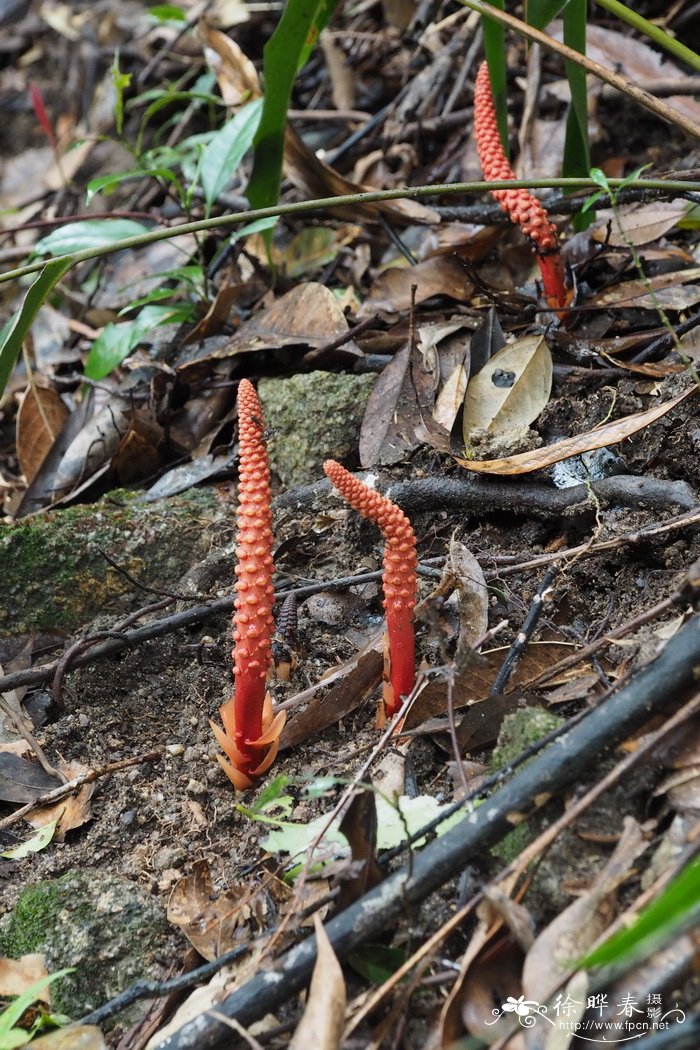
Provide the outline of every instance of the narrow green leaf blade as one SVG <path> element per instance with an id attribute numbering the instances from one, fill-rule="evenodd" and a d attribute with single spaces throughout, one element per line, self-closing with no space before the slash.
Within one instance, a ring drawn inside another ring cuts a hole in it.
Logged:
<path id="1" fill-rule="evenodd" d="M 204 150 L 201 161 L 200 178 L 205 197 L 207 218 L 212 206 L 229 181 L 246 153 L 251 147 L 262 116 L 263 99 L 256 99 L 245 106 L 214 135 Z"/>
<path id="2" fill-rule="evenodd" d="M 154 327 L 170 322 L 180 321 L 188 317 L 192 309 L 190 304 L 174 304 L 170 306 L 149 305 L 145 307 L 135 319 L 118 324 L 110 323 L 106 325 L 94 343 L 87 357 L 84 372 L 86 377 L 95 381 L 99 381 L 112 372 L 125 359 L 144 337 Z"/>
<path id="3" fill-rule="evenodd" d="M 23 342 L 39 310 L 53 288 L 72 265 L 72 258 L 53 260 L 47 263 L 27 292 L 20 308 L 6 323 L 0 333 L 0 395 L 4 391 L 22 347 Z"/>
<path id="4" fill-rule="evenodd" d="M 542 30 L 547 26 L 552 19 L 556 18 L 567 4 L 568 0 L 529 0 L 525 5 L 525 20 L 528 24 L 537 29 Z"/>
<path id="5" fill-rule="evenodd" d="M 636 922 L 631 927 L 621 930 L 602 945 L 589 954 L 579 965 L 586 968 L 618 962 L 638 952 L 647 951 L 672 938 L 680 926 L 696 921 L 700 913 L 700 857 L 696 857 L 681 872 L 639 915 Z"/>
<path id="6" fill-rule="evenodd" d="M 586 176 L 590 166 L 588 135 L 588 119 L 586 71 L 574 62 L 567 60 L 565 66 L 571 94 L 571 102 L 567 118 L 562 173 L 564 177 Z M 587 0 L 569 0 L 564 10 L 564 43 L 581 54 L 586 54 Z"/>
<path id="7" fill-rule="evenodd" d="M 288 0 L 277 27 L 264 48 L 265 97 L 261 120 L 255 139 L 255 154 L 253 170 L 246 194 L 254 208 L 270 206 L 277 203 L 281 176 L 286 118 L 293 82 L 305 49 L 310 48 L 318 35 L 318 25 L 327 22 L 337 0 Z"/>
<path id="8" fill-rule="evenodd" d="M 488 17 L 482 17 L 482 24 L 485 55 L 489 70 L 492 91 L 498 122 L 500 138 L 507 157 L 510 153 L 508 138 L 506 66 L 505 29 L 503 25 Z M 493 6 L 503 11 L 503 0 L 493 0 Z"/>

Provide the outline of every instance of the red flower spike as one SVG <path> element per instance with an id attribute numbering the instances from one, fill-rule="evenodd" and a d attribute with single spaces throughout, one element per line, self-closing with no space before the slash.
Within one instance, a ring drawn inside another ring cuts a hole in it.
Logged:
<path id="1" fill-rule="evenodd" d="M 545 298 L 550 306 L 561 309 L 568 305 L 570 298 L 566 285 L 564 264 L 561 257 L 557 230 L 540 201 L 527 190 L 514 188 L 490 191 L 513 223 L 517 223 L 533 244 L 542 276 Z M 487 63 L 482 61 L 476 77 L 474 95 L 474 132 L 482 172 L 486 181 L 502 181 L 515 179 L 515 175 L 503 150 L 498 128 Z"/>
<path id="2" fill-rule="evenodd" d="M 388 653 L 385 646 L 384 702 L 387 715 L 392 716 L 399 710 L 401 698 L 412 691 L 415 679 L 415 664 L 413 615 L 417 589 L 416 572 L 417 560 L 415 535 L 409 520 L 396 504 L 369 487 L 332 459 L 324 462 L 324 471 L 332 483 L 347 502 L 364 517 L 376 523 L 382 531 L 385 541 L 383 585 L 388 637 Z"/>
<path id="3" fill-rule="evenodd" d="M 218 761 L 238 791 L 247 788 L 270 767 L 277 753 L 280 734 L 286 717 L 283 712 L 273 718 L 271 697 L 266 692 L 266 678 L 271 662 L 273 587 L 272 526 L 270 474 L 260 402 L 251 382 L 243 378 L 238 387 L 239 444 L 240 450 L 237 523 L 236 572 L 233 657 L 235 682 L 233 695 L 219 710 L 225 729 L 211 723 L 215 737 L 230 760 L 217 756 Z"/>

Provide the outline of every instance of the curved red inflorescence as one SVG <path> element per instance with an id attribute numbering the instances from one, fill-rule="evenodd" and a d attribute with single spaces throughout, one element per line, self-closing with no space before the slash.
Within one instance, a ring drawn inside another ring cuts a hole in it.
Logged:
<path id="1" fill-rule="evenodd" d="M 379 526 L 385 539 L 383 586 L 388 638 L 388 666 L 385 658 L 384 702 L 387 714 L 391 716 L 399 710 L 401 698 L 412 691 L 415 680 L 415 660 L 413 614 L 416 600 L 417 582 L 416 536 L 409 520 L 396 504 L 362 482 L 334 460 L 324 462 L 324 472 L 339 492 L 356 511 Z"/>
<path id="2" fill-rule="evenodd" d="M 566 307 L 570 298 L 566 288 L 565 270 L 559 249 L 558 233 L 541 202 L 525 188 L 491 190 L 492 195 L 534 245 L 542 275 L 545 296 L 551 305 L 561 308 Z M 515 175 L 504 152 L 499 133 L 487 63 L 482 61 L 476 77 L 474 95 L 474 133 L 480 162 L 485 181 L 503 181 L 515 179 Z"/>
<path id="3" fill-rule="evenodd" d="M 273 546 L 270 474 L 260 402 L 253 386 L 247 379 L 242 379 L 238 388 L 239 443 L 240 455 L 238 493 L 236 567 L 233 662 L 234 694 L 220 709 L 224 730 L 212 723 L 214 735 L 231 762 L 217 756 L 222 767 L 236 788 L 241 790 L 252 785 L 255 778 L 267 770 L 276 756 L 284 715 L 273 718 L 271 700 L 266 691 L 266 680 L 271 662 L 271 646 L 273 630 Z"/>

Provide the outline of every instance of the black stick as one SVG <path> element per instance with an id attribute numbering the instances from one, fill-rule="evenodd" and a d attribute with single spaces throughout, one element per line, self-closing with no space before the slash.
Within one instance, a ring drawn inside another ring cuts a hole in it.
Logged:
<path id="1" fill-rule="evenodd" d="M 409 907 L 425 899 L 440 886 L 457 874 L 474 855 L 490 847 L 513 829 L 513 815 L 526 816 L 536 810 L 536 801 L 557 793 L 581 775 L 589 773 L 594 762 L 658 712 L 662 712 L 688 688 L 695 684 L 694 673 L 700 662 L 700 616 L 696 615 L 671 638 L 657 659 L 640 670 L 633 680 L 552 744 L 473 813 L 439 839 L 413 855 L 411 865 L 403 867 L 327 924 L 326 932 L 336 954 L 341 958 L 395 923 Z M 218 1006 L 219 1012 L 247 1026 L 277 1008 L 308 983 L 316 958 L 316 939 L 312 936 L 280 957 L 274 969 L 261 971 Z M 160 1044 L 158 1050 L 208 1050 L 230 1044 L 231 1030 L 223 1023 L 203 1013 Z"/>

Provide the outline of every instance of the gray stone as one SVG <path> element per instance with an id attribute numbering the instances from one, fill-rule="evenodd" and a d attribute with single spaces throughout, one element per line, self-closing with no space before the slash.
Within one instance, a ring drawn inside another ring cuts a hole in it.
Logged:
<path id="1" fill-rule="evenodd" d="M 272 469 L 286 488 L 321 479 L 323 461 L 328 458 L 337 459 L 351 468 L 356 467 L 360 428 L 367 402 L 375 381 L 373 375 L 344 375 L 318 371 L 279 379 L 264 379 L 257 385 L 266 425 L 272 433 L 270 452 Z"/>

